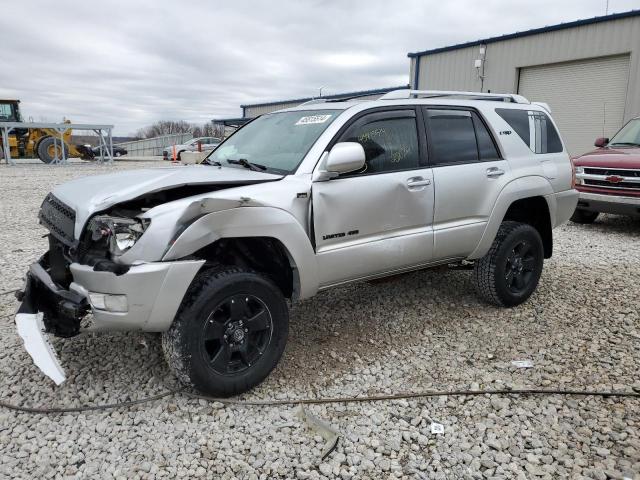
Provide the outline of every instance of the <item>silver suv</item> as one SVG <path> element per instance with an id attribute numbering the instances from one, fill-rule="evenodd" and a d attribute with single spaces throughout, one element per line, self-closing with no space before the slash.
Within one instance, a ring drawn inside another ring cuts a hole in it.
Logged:
<path id="1" fill-rule="evenodd" d="M 515 95 L 399 90 L 376 100 L 313 103 L 261 116 L 237 131 L 208 156 L 206 164 L 131 171 L 80 179 L 59 186 L 45 198 L 38 217 L 49 232 L 50 250 L 30 268 L 15 323 L 37 365 L 59 384 L 65 376 L 43 331 L 68 338 L 84 331 L 124 329 L 161 332 L 167 360 L 181 381 L 211 395 L 227 396 L 246 391 L 264 379 L 281 358 L 288 332 L 288 302 L 311 297 L 323 289 L 453 262 L 473 261 L 475 286 L 482 299 L 495 305 L 514 306 L 528 299 L 538 284 L 544 260 L 552 255 L 552 229 L 571 217 L 579 196 L 572 186 L 572 165 L 547 108 Z"/>

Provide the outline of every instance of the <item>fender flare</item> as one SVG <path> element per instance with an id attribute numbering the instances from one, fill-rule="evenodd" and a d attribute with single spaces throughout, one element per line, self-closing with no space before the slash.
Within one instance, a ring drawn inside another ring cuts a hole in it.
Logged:
<path id="1" fill-rule="evenodd" d="M 294 289 L 297 298 L 301 299 L 313 296 L 318 290 L 317 261 L 309 237 L 295 217 L 284 210 L 272 207 L 255 207 L 251 206 L 227 209 L 207 214 L 201 217 L 184 230 L 164 255 L 162 262 L 183 258 L 220 239 L 227 238 L 267 237 L 279 240 L 288 255 L 294 278 Z"/>
<path id="2" fill-rule="evenodd" d="M 542 197 L 546 200 L 549 211 L 551 226 L 555 226 L 554 218 L 557 207 L 553 188 L 547 178 L 540 176 L 528 176 L 515 179 L 504 186 L 497 198 L 492 209 L 490 216 L 480 241 L 478 245 L 468 258 L 471 259 L 477 259 L 482 257 L 489 251 L 501 224 L 510 206 L 516 201 L 533 197 Z"/>

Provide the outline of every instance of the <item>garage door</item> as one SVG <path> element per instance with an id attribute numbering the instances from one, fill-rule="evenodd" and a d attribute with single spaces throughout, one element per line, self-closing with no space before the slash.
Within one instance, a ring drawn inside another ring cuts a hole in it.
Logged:
<path id="1" fill-rule="evenodd" d="M 523 68 L 520 69 L 519 92 L 531 101 L 541 101 L 549 104 L 554 119 L 557 123 L 568 150 L 573 155 L 584 153 L 592 148 L 595 138 L 603 136 L 610 137 L 622 126 L 623 121 L 629 70 L 629 55 L 598 58 L 580 61 Z"/>

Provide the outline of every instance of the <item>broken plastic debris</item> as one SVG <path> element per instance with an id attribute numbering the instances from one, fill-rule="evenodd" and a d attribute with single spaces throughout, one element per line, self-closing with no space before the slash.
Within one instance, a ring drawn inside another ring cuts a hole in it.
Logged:
<path id="1" fill-rule="evenodd" d="M 65 380 L 65 374 L 50 343 L 44 331 L 43 314 L 41 313 L 34 314 L 18 313 L 15 318 L 17 332 L 24 342 L 25 348 L 38 368 L 58 385 L 62 384 Z"/>
<path id="2" fill-rule="evenodd" d="M 534 366 L 532 361 L 530 360 L 515 360 L 511 362 L 514 367 L 519 368 L 531 368 Z"/>
<path id="3" fill-rule="evenodd" d="M 303 420 L 309 428 L 319 434 L 325 441 L 325 445 L 322 454 L 322 461 L 336 448 L 340 435 L 339 431 L 334 428 L 326 422 L 316 417 L 305 409 L 301 404 L 297 416 Z"/>
<path id="4" fill-rule="evenodd" d="M 431 433 L 434 434 L 443 434 L 444 432 L 444 427 L 442 424 L 434 422 L 432 422 L 431 425 Z"/>

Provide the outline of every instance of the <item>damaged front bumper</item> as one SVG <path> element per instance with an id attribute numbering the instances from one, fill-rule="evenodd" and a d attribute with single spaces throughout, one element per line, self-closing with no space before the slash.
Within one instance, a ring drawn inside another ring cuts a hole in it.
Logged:
<path id="1" fill-rule="evenodd" d="M 134 330 L 161 332 L 169 328 L 187 289 L 204 262 L 199 260 L 148 263 L 131 266 L 126 273 L 121 274 L 105 271 L 96 271 L 94 267 L 72 263 L 69 267 L 73 279 L 68 288 L 64 288 L 54 282 L 47 269 L 47 263 L 42 259 L 29 267 L 24 288 L 15 295 L 20 302 L 15 319 L 18 332 L 25 344 L 26 349 L 38 367 L 58 384 L 64 381 L 64 373 L 44 333 L 51 333 L 60 337 L 71 337 L 83 331 Z M 119 302 L 117 308 L 111 310 L 106 298 L 118 298 Z M 90 311 L 93 315 L 87 325 L 80 325 L 83 319 Z"/>

